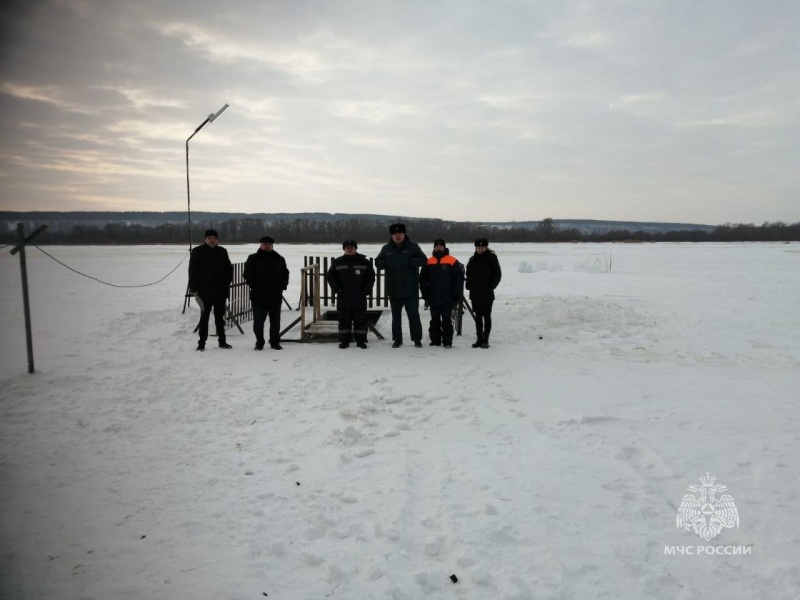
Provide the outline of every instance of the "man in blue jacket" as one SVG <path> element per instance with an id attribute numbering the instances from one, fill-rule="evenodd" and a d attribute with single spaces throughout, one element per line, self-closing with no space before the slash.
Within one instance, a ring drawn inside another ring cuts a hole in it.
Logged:
<path id="1" fill-rule="evenodd" d="M 419 293 L 418 283 L 419 269 L 426 263 L 427 258 L 418 245 L 407 237 L 405 224 L 397 223 L 390 226 L 391 241 L 382 248 L 375 260 L 375 264 L 378 269 L 386 269 L 386 290 L 389 296 L 392 313 L 392 327 L 393 349 L 402 346 L 402 312 L 404 308 L 409 322 L 410 336 L 416 347 L 421 348 L 422 328 L 419 312 Z"/>

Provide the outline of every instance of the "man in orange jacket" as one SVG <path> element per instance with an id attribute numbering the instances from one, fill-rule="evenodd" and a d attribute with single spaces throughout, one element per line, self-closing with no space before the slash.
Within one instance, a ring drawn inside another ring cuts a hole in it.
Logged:
<path id="1" fill-rule="evenodd" d="M 420 288 L 422 297 L 430 308 L 431 319 L 429 327 L 430 345 L 451 348 L 453 339 L 452 311 L 456 303 L 462 296 L 464 283 L 464 269 L 460 262 L 450 255 L 443 239 L 436 239 L 434 245 L 433 254 L 422 269 L 420 276 Z"/>

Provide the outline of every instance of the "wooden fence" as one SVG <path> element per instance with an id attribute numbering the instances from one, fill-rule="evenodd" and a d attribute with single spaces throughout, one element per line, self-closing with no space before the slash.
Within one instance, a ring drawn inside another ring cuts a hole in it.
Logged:
<path id="1" fill-rule="evenodd" d="M 233 263 L 233 280 L 230 287 L 230 292 L 228 304 L 226 308 L 226 329 L 235 327 L 242 333 L 244 333 L 239 323 L 252 320 L 253 314 L 249 296 L 249 289 L 243 277 L 245 263 Z M 189 288 L 187 283 L 182 313 L 185 313 L 186 309 L 194 297 L 190 292 Z M 199 327 L 199 322 L 194 331 L 196 332 Z"/>
<path id="2" fill-rule="evenodd" d="M 233 263 L 233 280 L 230 287 L 229 305 L 229 309 L 227 313 L 227 328 L 233 327 L 235 322 L 246 322 L 253 319 L 253 313 L 249 295 L 249 287 L 243 277 L 245 263 Z"/>
<path id="3" fill-rule="evenodd" d="M 304 256 L 304 275 L 307 293 L 306 302 L 309 306 L 314 294 L 315 280 L 311 271 L 305 269 L 305 267 L 315 264 L 319 265 L 320 273 L 320 284 L 319 297 L 323 306 L 336 306 L 336 294 L 332 292 L 325 276 L 335 257 Z M 367 298 L 368 308 L 381 307 L 389 307 L 389 299 L 386 289 L 384 270 L 375 269 L 376 273 L 375 283 Z M 374 259 L 369 257 L 369 262 L 374 268 Z"/>
<path id="4" fill-rule="evenodd" d="M 324 276 L 335 258 L 324 256 L 304 256 L 304 267 L 303 272 L 306 295 L 301 297 L 299 309 L 305 297 L 306 306 L 312 306 L 315 299 L 325 307 L 336 305 L 336 294 L 332 292 Z M 376 273 L 375 283 L 367 298 L 368 308 L 380 307 L 387 308 L 389 304 L 389 297 L 386 288 L 386 278 L 384 269 L 375 269 Z M 461 336 L 463 327 L 463 316 L 465 308 L 474 317 L 474 312 L 463 294 L 454 307 L 452 319 L 456 335 Z M 315 290 L 316 280 L 311 269 L 305 268 L 315 264 L 319 265 L 320 271 L 319 284 L 320 290 Z M 368 258 L 370 264 L 374 266 L 374 258 Z"/>

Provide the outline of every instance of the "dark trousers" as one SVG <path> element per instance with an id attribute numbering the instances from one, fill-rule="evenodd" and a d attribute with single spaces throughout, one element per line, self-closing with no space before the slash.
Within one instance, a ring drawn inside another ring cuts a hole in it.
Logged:
<path id="1" fill-rule="evenodd" d="M 280 340 L 280 322 L 282 298 L 277 298 L 264 301 L 251 300 L 253 312 L 253 329 L 256 339 L 257 345 L 263 347 L 265 343 L 264 332 L 264 323 L 269 316 L 269 345 L 279 344 Z"/>
<path id="2" fill-rule="evenodd" d="M 453 326 L 452 319 L 453 303 L 445 304 L 431 304 L 429 308 L 431 317 L 429 328 L 429 334 L 431 342 L 435 344 L 440 344 L 451 345 L 453 338 Z"/>
<path id="3" fill-rule="evenodd" d="M 338 334 L 340 343 L 349 343 L 351 339 L 351 330 L 354 330 L 354 336 L 357 343 L 366 343 L 367 339 L 368 324 L 366 308 L 337 308 L 338 316 Z"/>
<path id="4" fill-rule="evenodd" d="M 404 308 L 409 322 L 410 336 L 413 341 L 421 341 L 422 337 L 422 327 L 419 312 L 419 300 L 415 295 L 414 297 L 398 298 L 390 298 L 390 302 L 392 314 L 392 335 L 393 341 L 402 343 L 402 312 Z"/>
<path id="5" fill-rule="evenodd" d="M 199 342 L 204 345 L 208 337 L 208 328 L 210 316 L 213 308 L 214 319 L 219 343 L 225 343 L 226 339 L 225 328 L 225 319 L 226 297 L 223 295 L 201 294 L 200 299 L 203 305 L 199 326 Z"/>
<path id="6" fill-rule="evenodd" d="M 488 341 L 492 326 L 491 314 L 492 310 L 493 300 L 480 302 L 473 301 L 472 306 L 475 314 L 475 318 L 477 333 L 478 342 L 483 342 Z"/>

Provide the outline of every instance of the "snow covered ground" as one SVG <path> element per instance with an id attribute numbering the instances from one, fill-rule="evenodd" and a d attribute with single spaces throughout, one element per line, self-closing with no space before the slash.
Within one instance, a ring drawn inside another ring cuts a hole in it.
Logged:
<path id="1" fill-rule="evenodd" d="M 0 348 L 0 598 L 361 599 L 800 598 L 800 422 L 800 244 L 531 245 L 495 245 L 504 273 L 495 308 L 491 350 L 470 349 L 475 327 L 468 319 L 453 348 L 394 349 L 370 336 L 370 350 L 340 350 L 333 344 L 285 344 L 284 351 L 253 352 L 253 334 L 229 333 L 234 350 L 195 352 L 197 308 L 181 314 L 187 264 L 158 286 L 133 289 L 112 288 L 77 276 L 34 249 L 28 251 L 36 374 L 27 373 L 18 260 L 4 249 L 0 263 L 3 344 Z M 186 247 L 57 247 L 44 249 L 78 270 L 117 284 L 145 283 L 159 279 L 187 255 Z M 727 487 L 740 516 L 739 528 L 725 529 L 709 542 L 676 526 L 676 514 L 687 489 L 708 471 Z M 305 253 L 339 255 L 338 247 L 279 246 L 293 273 L 287 298 L 296 306 L 301 258 Z M 253 245 L 228 247 L 235 262 L 256 250 Z M 451 252 L 465 263 L 473 248 L 454 244 Z M 377 327 L 387 335 L 391 320 L 384 316 Z M 373 257 L 378 247 L 359 249 Z M 602 271 L 611 254 L 612 272 Z M 284 324 L 297 315 L 285 310 Z"/>

